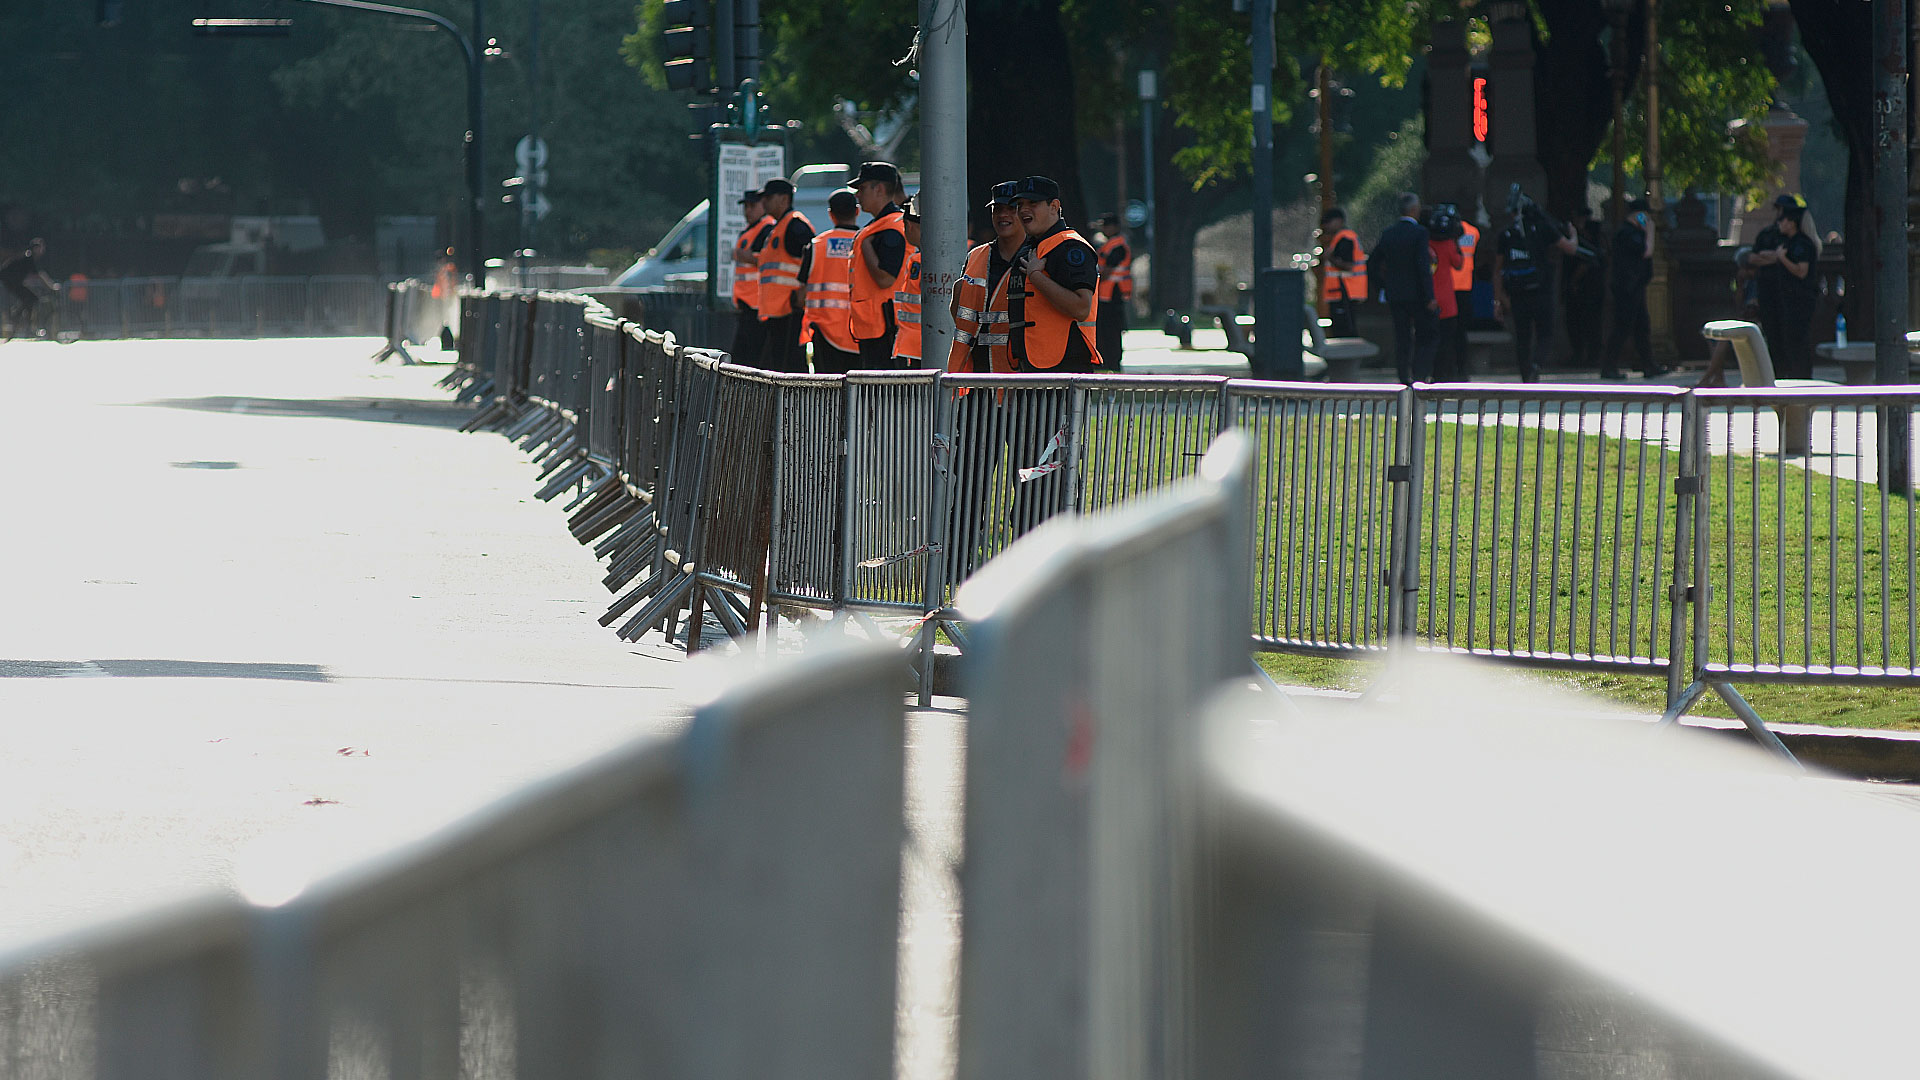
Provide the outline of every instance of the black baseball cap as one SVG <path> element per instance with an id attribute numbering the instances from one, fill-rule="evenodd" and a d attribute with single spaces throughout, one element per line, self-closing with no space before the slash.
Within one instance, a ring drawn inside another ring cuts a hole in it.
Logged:
<path id="1" fill-rule="evenodd" d="M 1025 199 L 1044 202 L 1060 199 L 1059 185 L 1051 179 L 1041 175 L 1029 175 L 1018 181 L 1013 197 L 1017 199 Z"/>
<path id="2" fill-rule="evenodd" d="M 1018 181 L 1009 180 L 994 184 L 989 191 L 989 199 L 985 206 L 990 210 L 998 206 L 1009 205 L 1014 201 L 1019 185 Z"/>
<path id="3" fill-rule="evenodd" d="M 828 207 L 831 214 L 842 216 L 857 213 L 859 207 L 857 194 L 851 188 L 842 188 L 836 190 L 829 196 Z"/>
<path id="4" fill-rule="evenodd" d="M 762 196 L 782 194 L 790 196 L 794 194 L 796 189 L 791 182 L 783 178 L 775 178 L 767 181 L 761 190 Z"/>
<path id="5" fill-rule="evenodd" d="M 761 200 L 763 196 L 763 191 L 756 189 L 750 189 L 743 193 L 738 202 L 742 205 Z"/>
<path id="6" fill-rule="evenodd" d="M 901 180 L 900 172 L 893 164 L 885 162 L 864 162 L 859 167 L 856 174 L 849 182 L 850 187 L 871 181 L 880 181 L 890 187 L 900 186 Z"/>
<path id="7" fill-rule="evenodd" d="M 1098 220 L 1098 224 L 1104 227 L 1118 227 L 1121 223 L 1119 216 L 1117 214 L 1109 212 L 1102 215 Z"/>

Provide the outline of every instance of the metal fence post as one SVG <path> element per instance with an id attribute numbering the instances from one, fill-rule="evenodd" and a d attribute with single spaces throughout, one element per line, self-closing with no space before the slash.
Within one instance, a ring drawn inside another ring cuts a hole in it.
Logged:
<path id="1" fill-rule="evenodd" d="M 1424 411 L 1412 388 L 1401 390 L 1398 401 L 1399 418 L 1395 464 L 1389 467 L 1388 481 L 1397 485 L 1394 541 L 1390 546 L 1389 558 L 1393 561 L 1388 574 L 1391 589 L 1389 623 L 1395 636 L 1412 638 L 1417 632 L 1419 590 L 1421 586 L 1419 568 L 1424 458 Z"/>
<path id="2" fill-rule="evenodd" d="M 1707 509 L 1702 494 L 1706 471 L 1703 467 L 1703 416 L 1697 397 L 1690 392 L 1682 399 L 1682 420 L 1679 473 L 1674 480 L 1676 529 L 1673 553 L 1673 578 L 1671 592 L 1670 662 L 1667 679 L 1667 710 L 1677 718 L 1676 710 L 1685 711 L 1681 701 L 1690 683 L 1697 683 L 1703 642 L 1697 635 L 1704 632 L 1704 602 L 1707 582 L 1704 567 L 1706 535 L 1705 519 L 1694 517 Z M 1690 626 L 1697 633 L 1688 650 Z"/>
<path id="3" fill-rule="evenodd" d="M 1084 512 L 1083 472 L 1081 458 L 1086 443 L 1087 391 L 1083 378 L 1074 378 L 1068 386 L 1069 404 L 1068 445 L 1061 448 L 1069 508 L 1076 513 Z"/>

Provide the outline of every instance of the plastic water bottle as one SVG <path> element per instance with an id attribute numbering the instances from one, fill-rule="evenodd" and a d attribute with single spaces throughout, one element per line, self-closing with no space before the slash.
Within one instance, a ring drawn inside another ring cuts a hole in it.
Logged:
<path id="1" fill-rule="evenodd" d="M 1843 312 L 1837 314 L 1836 318 L 1835 341 L 1836 346 L 1845 348 L 1848 344 L 1846 321 Z"/>

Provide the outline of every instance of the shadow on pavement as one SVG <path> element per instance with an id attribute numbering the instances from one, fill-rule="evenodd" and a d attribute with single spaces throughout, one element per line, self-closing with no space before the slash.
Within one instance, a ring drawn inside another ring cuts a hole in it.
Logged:
<path id="1" fill-rule="evenodd" d="M 210 396 L 198 398 L 167 399 L 137 403 L 137 407 L 159 407 L 193 411 L 274 417 L 322 418 L 423 425 L 457 429 L 474 415 L 475 407 L 469 404 L 401 399 L 350 397 L 327 399 L 294 399 L 251 397 Z"/>
<path id="2" fill-rule="evenodd" d="M 317 682 L 332 681 L 326 669 L 318 665 L 256 662 L 217 662 L 149 659 L 65 660 L 18 660 L 0 659 L 0 678 L 76 678 L 99 677 L 130 678 L 217 678 Z"/>

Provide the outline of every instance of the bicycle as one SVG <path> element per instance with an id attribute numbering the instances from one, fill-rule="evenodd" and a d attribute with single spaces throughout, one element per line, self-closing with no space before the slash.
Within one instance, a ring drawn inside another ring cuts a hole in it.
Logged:
<path id="1" fill-rule="evenodd" d="M 39 340 L 49 340 L 70 345 L 81 337 L 79 330 L 67 331 L 62 329 L 62 306 L 59 290 L 50 295 L 38 296 L 36 302 L 30 306 L 23 300 L 14 297 L 6 307 L 4 325 L 0 327 L 0 342 L 11 341 L 17 337 L 29 337 Z M 40 290 L 31 290 L 38 294 Z"/>

